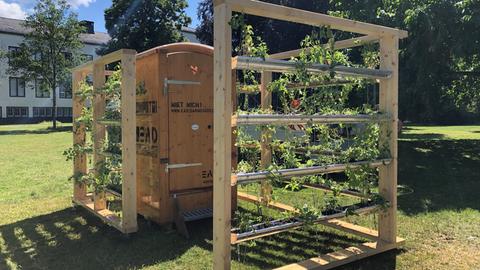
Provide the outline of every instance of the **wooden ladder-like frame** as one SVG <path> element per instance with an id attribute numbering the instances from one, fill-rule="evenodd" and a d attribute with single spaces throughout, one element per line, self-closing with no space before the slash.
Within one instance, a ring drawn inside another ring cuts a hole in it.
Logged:
<path id="1" fill-rule="evenodd" d="M 122 173 L 123 177 L 122 188 L 122 216 L 120 217 L 106 208 L 105 203 L 100 203 L 94 195 L 87 192 L 87 185 L 75 182 L 73 200 L 74 204 L 84 207 L 107 223 L 125 234 L 137 232 L 136 155 L 136 51 L 122 49 L 79 66 L 73 69 L 73 127 L 73 145 L 86 146 L 86 133 L 84 124 L 76 125 L 75 120 L 79 118 L 85 106 L 93 106 L 93 159 L 96 168 L 105 157 L 100 150 L 106 135 L 106 125 L 112 125 L 121 126 L 122 134 Z M 121 108 L 122 120 L 117 123 L 109 123 L 100 121 L 104 117 L 106 101 L 104 95 L 94 93 L 93 104 L 85 104 L 78 95 L 79 88 L 89 75 L 93 75 L 93 89 L 100 89 L 105 85 L 106 75 L 111 72 L 105 70 L 105 65 L 120 62 L 122 75 L 121 88 Z M 74 175 L 82 174 L 83 175 L 88 173 L 86 154 L 80 154 L 74 157 Z"/>
<path id="2" fill-rule="evenodd" d="M 380 45 L 381 70 L 373 70 L 345 68 L 337 71 L 353 76 L 379 79 L 380 83 L 380 112 L 388 117 L 387 121 L 381 123 L 380 145 L 389 145 L 391 160 L 379 168 L 379 192 L 389 203 L 389 208 L 379 214 L 379 231 L 376 231 L 332 218 L 318 223 L 364 237 L 374 241 L 329 254 L 323 255 L 301 262 L 282 267 L 282 269 L 328 269 L 395 248 L 405 240 L 397 237 L 397 169 L 398 99 L 398 52 L 399 40 L 408 36 L 406 31 L 321 14 L 272 4 L 254 0 L 214 0 L 214 203 L 213 237 L 214 269 L 231 269 L 231 244 L 235 243 L 231 233 L 231 191 L 238 177 L 232 174 L 231 160 L 232 134 L 232 121 L 234 126 L 238 118 L 233 115 L 232 88 L 232 70 L 239 68 L 262 71 L 262 84 L 260 88 L 262 100 L 262 108 L 269 108 L 271 104 L 271 96 L 266 90 L 266 86 L 272 79 L 272 72 L 290 70 L 292 65 L 278 60 L 298 56 L 301 50 L 289 51 L 271 55 L 267 60 L 232 58 L 232 33 L 230 22 L 233 12 L 245 13 L 251 15 L 315 26 L 324 25 L 333 29 L 361 34 L 360 37 L 336 42 L 335 48 L 342 49 L 359 46 L 377 41 Z M 268 141 L 261 142 L 262 156 L 261 165 L 267 168 L 272 158 Z M 260 198 L 240 193 L 238 198 L 249 201 L 268 201 L 268 185 L 262 181 L 262 193 L 266 198 Z M 295 211 L 291 206 L 270 202 L 270 207 L 286 211 Z M 311 70 L 321 72 L 324 67 L 318 66 Z M 260 124 L 263 120 L 258 117 L 255 121 Z"/>

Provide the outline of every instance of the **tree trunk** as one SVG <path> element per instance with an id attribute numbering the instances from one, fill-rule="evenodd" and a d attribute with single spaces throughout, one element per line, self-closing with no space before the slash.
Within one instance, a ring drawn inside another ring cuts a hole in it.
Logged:
<path id="1" fill-rule="evenodd" d="M 57 121 L 57 115 L 56 92 L 56 85 L 54 85 L 52 91 L 53 98 L 52 113 L 52 127 L 55 131 L 57 127 L 56 119 Z"/>

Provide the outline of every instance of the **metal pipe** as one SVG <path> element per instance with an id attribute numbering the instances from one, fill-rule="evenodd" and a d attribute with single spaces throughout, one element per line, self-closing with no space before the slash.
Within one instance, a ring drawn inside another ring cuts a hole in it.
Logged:
<path id="1" fill-rule="evenodd" d="M 313 123 L 314 124 L 329 124 L 352 123 L 372 123 L 385 122 L 391 119 L 386 115 L 379 114 L 375 115 L 291 115 L 269 114 L 246 114 L 244 115 L 237 115 L 232 118 L 232 125 L 236 126 L 243 125 L 280 125 L 303 124 Z"/>
<path id="2" fill-rule="evenodd" d="M 233 229 L 232 232 L 233 235 L 232 240 L 232 244 L 236 244 L 242 242 L 282 232 L 303 226 L 306 223 L 297 218 L 291 220 L 291 222 L 285 223 L 284 222 L 289 220 L 276 220 L 271 222 L 252 225 L 252 230 L 246 232 L 240 233 L 235 233 L 240 229 Z M 322 216 L 312 222 L 315 224 L 328 220 L 341 218 L 347 216 L 347 212 L 346 207 L 342 212 L 330 215 Z M 369 213 L 377 210 L 381 206 L 377 205 L 365 207 L 354 210 L 354 213 L 359 214 Z"/>
<path id="3" fill-rule="evenodd" d="M 297 69 L 297 63 L 290 61 L 271 59 L 267 59 L 243 56 L 237 56 L 232 61 L 232 68 L 240 70 L 269 71 L 282 73 L 285 72 L 295 72 Z M 311 64 L 306 67 L 306 71 L 312 73 L 328 73 L 333 72 L 337 75 L 345 77 L 356 77 L 376 79 L 387 79 L 391 77 L 392 71 L 387 70 L 373 69 L 339 66 L 330 67 L 330 65 L 320 64 Z"/>
<path id="4" fill-rule="evenodd" d="M 263 171 L 248 173 L 240 173 L 233 176 L 232 183 L 237 185 L 242 184 L 246 184 L 258 182 L 266 180 L 270 177 L 278 176 L 279 177 L 288 179 L 288 178 L 319 174 L 328 173 L 342 172 L 350 168 L 357 168 L 364 165 L 368 165 L 373 168 L 374 168 L 390 164 L 392 160 L 390 159 L 381 159 L 383 160 L 369 161 L 363 161 L 344 164 L 334 164 L 322 166 L 318 166 L 303 168 L 283 169 L 275 171 Z"/>

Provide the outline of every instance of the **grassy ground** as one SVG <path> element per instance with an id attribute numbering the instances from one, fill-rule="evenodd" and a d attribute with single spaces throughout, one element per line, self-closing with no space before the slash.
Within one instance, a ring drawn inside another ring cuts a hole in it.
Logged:
<path id="1" fill-rule="evenodd" d="M 126 238 L 82 210 L 70 208 L 71 184 L 67 179 L 71 172 L 71 164 L 64 160 L 61 152 L 71 144 L 72 136 L 68 129 L 52 132 L 46 129 L 47 125 L 0 126 L 0 269 L 211 269 L 211 220 L 189 223 L 192 239 L 188 241 L 179 236 L 173 231 L 140 221 L 140 232 Z M 399 183 L 414 191 L 399 198 L 399 234 L 407 239 L 406 246 L 402 249 L 377 256 L 346 266 L 341 269 L 480 269 L 480 197 L 477 192 L 480 188 L 480 126 L 460 127 L 427 127 L 411 126 L 406 128 L 399 146 Z M 279 266 L 359 243 L 361 239 L 322 228 L 313 228 L 308 231 L 295 231 L 266 238 L 251 244 L 240 246 L 233 251 L 234 269 L 261 269 Z M 374 226 L 373 217 L 357 221 Z M 314 196 L 309 190 L 302 190 L 301 195 Z"/>

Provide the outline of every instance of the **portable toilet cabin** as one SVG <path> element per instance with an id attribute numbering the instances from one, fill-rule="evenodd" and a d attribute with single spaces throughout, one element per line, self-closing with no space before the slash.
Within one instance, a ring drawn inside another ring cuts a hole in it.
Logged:
<path id="1" fill-rule="evenodd" d="M 155 48 L 138 54 L 136 67 L 137 75 L 137 128 L 137 203 L 138 213 L 148 219 L 160 224 L 174 222 L 181 227 L 183 222 L 212 216 L 213 186 L 213 47 L 191 43 L 176 43 Z"/>

